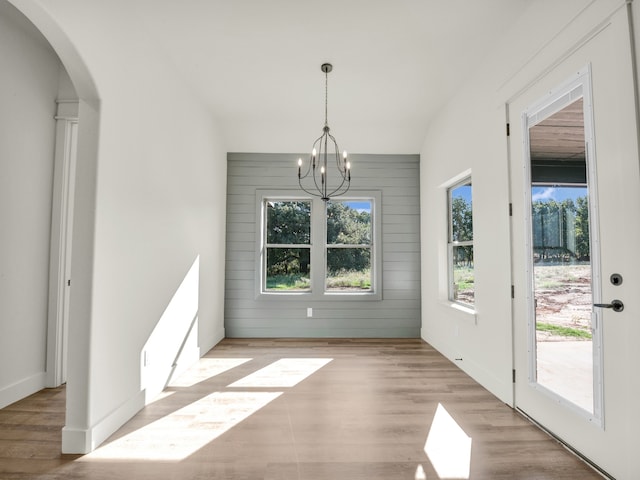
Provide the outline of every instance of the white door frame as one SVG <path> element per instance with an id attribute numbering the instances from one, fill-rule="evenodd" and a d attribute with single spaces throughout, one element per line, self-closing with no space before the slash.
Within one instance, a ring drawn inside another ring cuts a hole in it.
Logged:
<path id="1" fill-rule="evenodd" d="M 49 294 L 46 370 L 46 386 L 52 388 L 66 383 L 66 370 L 71 260 L 76 158 L 77 154 L 78 108 L 78 101 L 59 101 L 56 119 L 56 135 L 54 165 L 54 178 L 52 204 L 51 239 L 50 247 Z"/>

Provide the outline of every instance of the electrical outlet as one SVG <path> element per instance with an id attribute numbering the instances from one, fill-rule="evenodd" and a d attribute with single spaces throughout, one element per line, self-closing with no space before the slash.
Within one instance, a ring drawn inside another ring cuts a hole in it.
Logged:
<path id="1" fill-rule="evenodd" d="M 309 317 L 309 318 L 313 316 L 313 309 L 310 307 L 308 307 L 307 310 L 307 317 Z"/>

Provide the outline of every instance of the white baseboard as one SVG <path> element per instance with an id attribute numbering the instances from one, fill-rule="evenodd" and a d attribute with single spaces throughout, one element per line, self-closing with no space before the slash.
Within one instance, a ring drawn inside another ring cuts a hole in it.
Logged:
<path id="1" fill-rule="evenodd" d="M 428 337 L 425 328 L 421 328 L 421 338 L 456 365 L 468 375 L 503 402 L 509 405 L 513 405 L 513 385 L 509 376 L 505 373 L 505 377 L 501 378 L 494 372 L 488 370 L 482 365 L 478 363 L 471 358 L 458 351 L 445 342 L 441 342 L 437 339 Z"/>
<path id="2" fill-rule="evenodd" d="M 148 396 L 153 398 L 158 392 L 152 391 L 143 390 L 92 427 L 87 429 L 65 426 L 62 431 L 62 453 L 69 454 L 86 454 L 92 452 L 110 436 L 144 407 Z M 183 370 L 198 360 L 203 353 L 198 348 L 188 350 L 180 359 L 178 369 Z M 225 338 L 225 331 L 223 326 L 215 332 L 214 345 Z M 44 373 L 42 381 L 44 383 Z M 167 377 L 165 374 L 165 383 Z"/>
<path id="3" fill-rule="evenodd" d="M 65 426 L 62 430 L 62 454 L 86 454 L 91 452 L 91 431 L 87 429 L 76 429 Z"/>
<path id="4" fill-rule="evenodd" d="M 46 372 L 41 372 L 9 385 L 0 389 L 0 408 L 3 408 L 41 390 L 46 387 Z"/>
<path id="5" fill-rule="evenodd" d="M 92 427 L 88 429 L 82 429 L 65 426 L 62 431 L 62 453 L 69 454 L 85 454 L 89 453 L 95 449 L 144 407 L 145 392 L 141 391 L 108 415 Z"/>

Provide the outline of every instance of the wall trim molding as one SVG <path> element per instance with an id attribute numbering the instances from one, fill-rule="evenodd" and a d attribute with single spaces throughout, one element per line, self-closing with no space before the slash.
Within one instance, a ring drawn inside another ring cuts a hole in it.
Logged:
<path id="1" fill-rule="evenodd" d="M 318 327 L 315 328 L 268 327 L 263 328 L 251 327 L 232 327 L 226 329 L 228 338 L 420 338 L 420 327 L 410 327 L 348 328 Z"/>
<path id="2" fill-rule="evenodd" d="M 65 426 L 62 431 L 62 454 L 85 454 L 89 453 L 95 449 L 107 439 L 112 433 L 116 431 L 144 407 L 145 391 L 141 391 L 113 411 L 93 426 L 86 429 Z"/>
<path id="3" fill-rule="evenodd" d="M 37 374 L 30 376 L 1 389 L 0 390 L 0 408 L 3 408 L 11 404 L 45 388 L 46 375 L 44 371 Z"/>

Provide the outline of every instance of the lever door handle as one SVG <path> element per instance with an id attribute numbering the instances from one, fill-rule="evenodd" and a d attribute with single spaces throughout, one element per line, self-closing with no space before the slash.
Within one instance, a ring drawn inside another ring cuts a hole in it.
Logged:
<path id="1" fill-rule="evenodd" d="M 611 303 L 607 304 L 593 304 L 594 307 L 605 308 L 609 308 L 616 312 L 620 312 L 624 310 L 624 305 L 622 301 L 616 299 L 611 301 Z"/>

